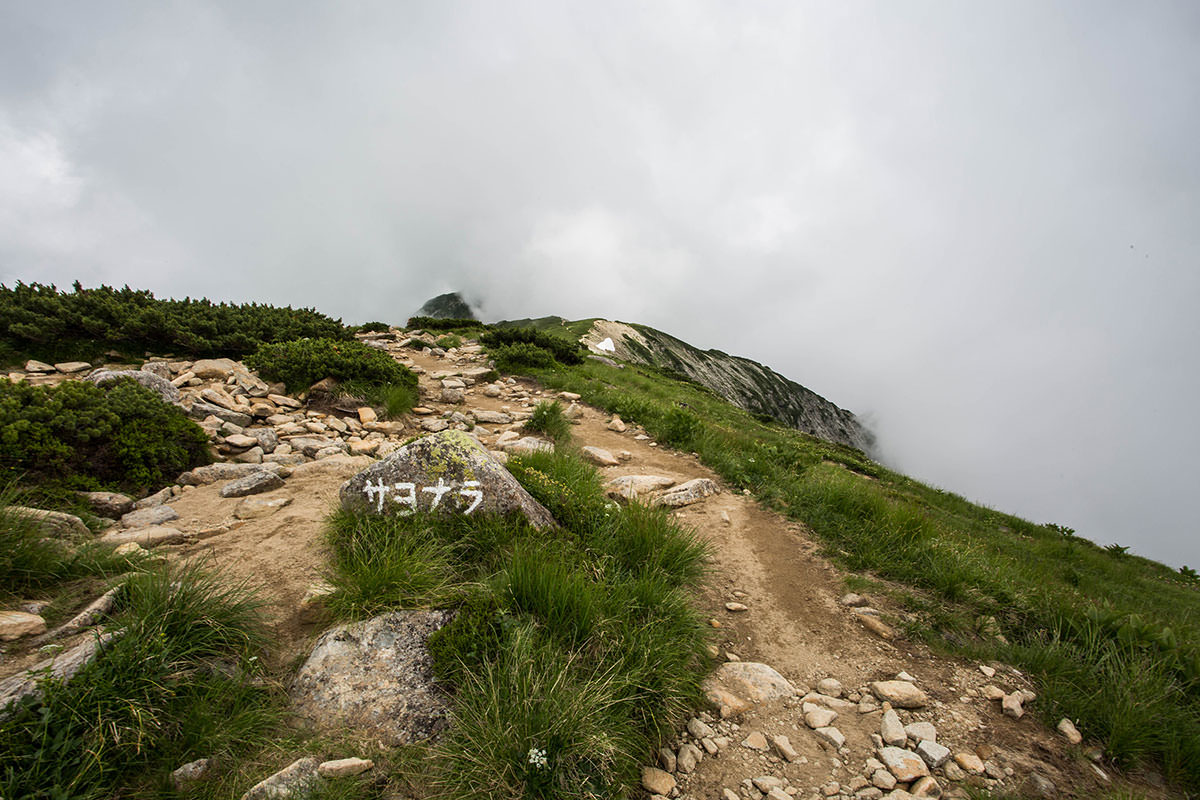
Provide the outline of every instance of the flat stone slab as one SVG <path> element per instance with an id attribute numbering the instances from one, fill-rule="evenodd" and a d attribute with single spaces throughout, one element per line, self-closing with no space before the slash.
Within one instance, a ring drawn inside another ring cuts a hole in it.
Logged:
<path id="1" fill-rule="evenodd" d="M 417 439 L 351 478 L 341 487 L 340 496 L 343 509 L 380 514 L 411 514 L 417 511 L 464 514 L 521 512 L 535 528 L 544 529 L 556 525 L 552 515 L 525 490 L 509 471 L 473 438 L 459 431 L 445 431 Z"/>
<path id="2" fill-rule="evenodd" d="M 320 727 L 351 729 L 380 736 L 395 745 L 423 740 L 447 725 L 448 699 L 434 683 L 431 657 L 426 646 L 429 636 L 452 619 L 453 611 L 401 611 L 382 615 L 365 621 L 338 625 L 322 635 L 294 680 L 291 692 L 297 713 Z"/>
<path id="3" fill-rule="evenodd" d="M 83 539 L 91 536 L 91 532 L 79 517 L 67 513 L 19 506 L 7 506 L 4 513 L 32 521 L 45 536 L 61 539 Z"/>
<path id="4" fill-rule="evenodd" d="M 167 526 L 154 525 L 137 529 L 108 533 L 101 537 L 100 542 L 107 545 L 119 546 L 129 543 L 134 543 L 146 549 L 150 549 L 160 545 L 180 543 L 186 540 L 186 535 L 176 528 Z"/>
<path id="5" fill-rule="evenodd" d="M 0 611 L 0 641 L 12 641 L 26 636 L 44 633 L 46 629 L 45 619 L 38 615 L 20 611 Z"/>
<path id="6" fill-rule="evenodd" d="M 619 465 L 620 461 L 609 451 L 595 446 L 585 446 L 581 448 L 583 456 L 592 463 L 603 467 Z"/>
<path id="7" fill-rule="evenodd" d="M 609 496 L 616 499 L 631 500 L 637 499 L 639 496 L 670 487 L 676 483 L 675 479 L 663 476 L 647 475 L 630 475 L 616 478 L 608 482 L 606 491 Z"/>
<path id="8" fill-rule="evenodd" d="M 268 471 L 285 478 L 290 474 L 290 470 L 282 464 L 272 463 L 253 464 L 228 462 L 219 462 L 213 464 L 202 466 L 181 474 L 176 482 L 183 485 L 206 485 L 220 481 L 233 479 L 242 477 L 256 471 Z"/>
<path id="9" fill-rule="evenodd" d="M 231 481 L 219 490 L 219 495 L 224 498 L 243 497 L 262 493 L 283 487 L 285 481 L 275 473 L 259 469 L 244 476 Z"/>
<path id="10" fill-rule="evenodd" d="M 122 526 L 126 528 L 144 528 L 158 525 L 178 519 L 180 514 L 170 505 L 160 505 L 136 510 L 123 515 L 120 521 Z"/>
<path id="11" fill-rule="evenodd" d="M 755 705 L 794 696 L 797 690 L 789 681 L 768 665 L 755 662 L 728 662 L 718 666 L 702 685 L 706 698 L 726 716 L 743 711 Z M 728 714 L 723 709 L 730 709 Z"/>
<path id="12" fill-rule="evenodd" d="M 695 503 L 709 496 L 721 492 L 720 487 L 712 480 L 705 478 L 696 478 L 662 492 L 654 501 L 656 505 L 672 507 L 679 507 Z"/>

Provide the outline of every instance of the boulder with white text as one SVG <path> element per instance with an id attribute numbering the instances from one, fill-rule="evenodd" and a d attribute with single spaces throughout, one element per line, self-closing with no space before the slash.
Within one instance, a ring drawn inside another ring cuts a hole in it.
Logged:
<path id="1" fill-rule="evenodd" d="M 539 530 L 553 527 L 556 523 L 549 511 L 532 497 L 502 464 L 474 439 L 461 431 L 447 430 L 417 439 L 359 473 L 344 483 L 340 490 L 341 505 L 346 510 L 389 515 L 407 515 L 416 512 L 454 513 L 467 515 L 520 512 Z"/>

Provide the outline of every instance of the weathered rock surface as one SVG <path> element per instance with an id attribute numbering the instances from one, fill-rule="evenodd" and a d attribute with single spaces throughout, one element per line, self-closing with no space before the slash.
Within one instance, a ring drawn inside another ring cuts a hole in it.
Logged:
<path id="1" fill-rule="evenodd" d="M 46 629 L 46 622 L 41 616 L 21 611 L 2 610 L 0 614 L 0 641 L 12 641 L 26 636 L 44 633 Z"/>
<path id="2" fill-rule="evenodd" d="M 448 708 L 447 698 L 434 684 L 431 658 L 426 647 L 429 636 L 452 618 L 451 611 L 400 611 L 334 627 L 321 636 L 293 682 L 292 693 L 297 713 L 322 727 L 343 727 L 384 737 L 392 744 L 405 744 L 426 738 L 445 727 Z"/>
<path id="3" fill-rule="evenodd" d="M 794 696 L 796 692 L 795 687 L 774 669 L 765 664 L 754 662 L 728 662 L 719 666 L 703 683 L 703 690 L 709 703 L 720 711 L 722 716 L 740 713 L 757 704 Z"/>
<path id="4" fill-rule="evenodd" d="M 520 512 L 538 529 L 550 528 L 555 524 L 550 512 L 533 498 L 499 462 L 472 437 L 457 431 L 446 431 L 417 439 L 355 476 L 341 486 L 340 495 L 343 508 L 383 514 L 408 514 L 415 510 L 470 514 Z"/>
<path id="5" fill-rule="evenodd" d="M 207 485 L 218 481 L 239 478 L 257 471 L 266 471 L 271 472 L 281 477 L 285 477 L 291 472 L 284 465 L 271 463 L 257 464 L 250 464 L 223 462 L 202 466 L 181 474 L 177 479 L 177 483 L 184 485 Z"/>
<path id="6" fill-rule="evenodd" d="M 878 681 L 870 684 L 871 692 L 881 701 L 890 702 L 894 707 L 908 709 L 924 707 L 928 702 L 928 696 L 920 689 L 908 681 L 898 680 Z"/>
<path id="7" fill-rule="evenodd" d="M 177 791 L 183 791 L 191 784 L 205 777 L 210 767 L 210 759 L 203 758 L 184 764 L 172 772 L 172 783 Z"/>
<path id="8" fill-rule="evenodd" d="M 234 510 L 234 517 L 243 520 L 256 519 L 268 516 L 292 503 L 292 498 L 286 497 L 263 498 L 251 496 L 245 498 L 238 503 Z"/>
<path id="9" fill-rule="evenodd" d="M 925 761 L 914 752 L 897 747 L 888 746 L 878 749 L 878 757 L 897 780 L 902 783 L 907 783 L 929 774 L 928 767 Z"/>
<path id="10" fill-rule="evenodd" d="M 621 476 L 612 480 L 607 485 L 607 494 L 616 499 L 632 500 L 655 491 L 673 486 L 676 480 L 665 476 L 643 475 Z"/>
<path id="11" fill-rule="evenodd" d="M 307 794 L 318 779 L 318 769 L 319 763 L 316 758 L 306 757 L 297 760 L 282 770 L 265 779 L 243 794 L 241 800 L 284 800 L 288 798 L 300 798 Z"/>
<path id="12" fill-rule="evenodd" d="M 203 379 L 226 379 L 237 370 L 242 369 L 235 361 L 227 358 L 219 358 L 217 359 L 204 359 L 194 362 L 190 370 L 197 377 Z"/>
<path id="13" fill-rule="evenodd" d="M 325 778 L 335 778 L 348 777 L 360 774 L 373 768 L 375 763 L 371 760 L 353 757 L 326 761 L 321 763 L 318 768 L 318 775 Z"/>
<path id="14" fill-rule="evenodd" d="M 478 409 L 476 409 L 471 412 L 477 422 L 487 424 L 509 424 L 513 422 L 513 417 L 507 413 Z"/>
<path id="15" fill-rule="evenodd" d="M 505 443 L 500 447 L 506 452 L 514 454 L 540 452 L 552 452 L 554 448 L 553 444 L 546 440 L 537 437 L 527 436 Z"/>
<path id="16" fill-rule="evenodd" d="M 585 459 L 596 465 L 604 467 L 617 465 L 621 462 L 606 449 L 593 446 L 585 446 L 580 449 Z"/>
<path id="17" fill-rule="evenodd" d="M 143 548 L 150 549 L 160 545 L 178 543 L 186 540 L 186 534 L 173 527 L 157 525 L 152 525 L 145 527 L 108 533 L 101 537 L 100 542 L 107 545 L 120 546 L 129 543 L 135 543 Z"/>
<path id="18" fill-rule="evenodd" d="M 170 380 L 152 372 L 144 370 L 109 370 L 101 369 L 90 375 L 87 380 L 98 386 L 103 386 L 122 379 L 129 379 L 135 381 L 144 387 L 153 391 L 166 403 L 175 404 L 180 403 L 180 395 L 177 387 L 172 384 Z"/>
<path id="19" fill-rule="evenodd" d="M 71 649 L 63 653 L 38 663 L 31 669 L 14 675 L 0 682 L 0 722 L 11 714 L 10 706 L 28 698 L 41 697 L 41 682 L 45 679 L 68 681 L 81 669 L 93 660 L 99 650 L 121 635 L 124 631 L 114 631 L 90 638 Z"/>
<path id="20" fill-rule="evenodd" d="M 697 502 L 706 497 L 721 492 L 720 488 L 713 480 L 706 478 L 696 478 L 662 492 L 655 500 L 655 504 L 671 507 L 679 507 Z"/>
<path id="21" fill-rule="evenodd" d="M 161 525 L 179 518 L 178 512 L 172 507 L 168 505 L 160 505 L 136 510 L 123 515 L 120 521 L 122 526 L 126 528 L 144 528 Z"/>
<path id="22" fill-rule="evenodd" d="M 29 520 L 35 524 L 44 536 L 60 539 L 82 539 L 91 536 L 90 531 L 79 517 L 67 513 L 17 506 L 6 506 L 5 513 L 19 518 Z"/>
<path id="23" fill-rule="evenodd" d="M 100 516 L 116 519 L 133 509 L 134 499 L 122 493 L 97 491 L 98 492 L 80 492 L 80 496 L 86 501 L 94 513 Z"/>
<path id="24" fill-rule="evenodd" d="M 284 480 L 274 473 L 263 470 L 258 470 L 231 481 L 219 490 L 219 495 L 224 498 L 241 497 L 258 494 L 280 488 L 284 485 Z"/>

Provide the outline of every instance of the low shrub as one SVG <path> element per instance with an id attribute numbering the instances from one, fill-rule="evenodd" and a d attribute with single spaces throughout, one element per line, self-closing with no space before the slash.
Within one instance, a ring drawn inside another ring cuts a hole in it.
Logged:
<path id="1" fill-rule="evenodd" d="M 386 352 L 355 341 L 344 341 L 332 339 L 299 339 L 264 346 L 246 360 L 247 365 L 258 372 L 264 380 L 284 382 L 289 391 L 300 391 L 327 377 L 340 381 L 354 381 L 362 385 L 377 385 L 394 384 L 416 390 L 417 375 L 398 363 Z"/>
<path id="2" fill-rule="evenodd" d="M 339 384 L 336 392 L 339 397 L 352 399 L 359 404 L 371 406 L 382 412 L 380 416 L 385 419 L 397 419 L 409 412 L 416 403 L 417 392 L 410 386 L 391 383 L 383 384 L 373 384 L 352 380 Z"/>
<path id="3" fill-rule="evenodd" d="M 130 380 L 119 380 L 101 388 L 86 382 L 70 381 L 54 386 L 35 386 L 1 379 L 0 392 L 0 479 L 20 477 L 24 480 L 84 489 L 115 489 L 137 492 L 158 488 L 174 479 L 179 473 L 211 461 L 206 433 L 177 407 L 163 402 L 157 394 Z"/>
<path id="4" fill-rule="evenodd" d="M 386 323 L 375 321 L 370 321 L 361 325 L 357 326 L 354 330 L 361 333 L 385 333 L 390 331 L 390 326 Z"/>
<path id="5" fill-rule="evenodd" d="M 72 292 L 61 292 L 53 285 L 17 283 L 13 288 L 0 285 L 0 364 L 31 357 L 46 361 L 89 360 L 113 349 L 139 357 L 148 352 L 201 358 L 219 356 L 239 358 L 264 344 L 304 337 L 351 339 L 350 333 L 338 321 L 312 310 L 264 305 L 214 303 L 206 299 L 157 299 L 151 292 L 104 286 L 87 290 L 75 281 Z"/>
<path id="6" fill-rule="evenodd" d="M 406 327 L 411 330 L 417 329 L 431 331 L 462 330 L 476 330 L 488 327 L 482 322 L 469 318 L 436 318 L 424 316 L 409 317 Z"/>
<path id="7" fill-rule="evenodd" d="M 436 342 L 437 346 L 446 350 L 459 347 L 462 343 L 462 338 L 455 334 L 447 334 L 438 338 Z"/>
<path id="8" fill-rule="evenodd" d="M 524 368 L 551 368 L 557 365 L 577 365 L 583 362 L 586 351 L 578 343 L 544 333 L 534 328 L 518 327 L 514 328 L 489 328 L 479 339 L 485 345 L 501 371 L 512 371 Z"/>

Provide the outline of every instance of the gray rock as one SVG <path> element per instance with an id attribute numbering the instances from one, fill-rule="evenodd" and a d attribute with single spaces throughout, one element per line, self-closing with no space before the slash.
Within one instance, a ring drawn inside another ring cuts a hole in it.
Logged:
<path id="1" fill-rule="evenodd" d="M 940 767 L 950 759 L 951 751 L 943 745 L 931 740 L 922 740 L 917 744 L 916 749 L 917 754 L 933 769 Z"/>
<path id="2" fill-rule="evenodd" d="M 40 698 L 42 694 L 42 681 L 47 680 L 68 681 L 81 669 L 92 661 L 100 650 L 113 640 L 123 634 L 123 629 L 91 637 L 68 651 L 40 662 L 30 669 L 16 674 L 0 682 L 0 722 L 12 715 L 12 705 L 30 698 Z"/>
<path id="3" fill-rule="evenodd" d="M 421 428 L 426 431 L 432 433 L 438 433 L 447 430 L 450 425 L 449 421 L 441 418 L 427 418 L 421 421 Z"/>
<path id="4" fill-rule="evenodd" d="M 889 701 L 894 707 L 907 709 L 924 707 L 928 702 L 928 697 L 922 690 L 916 687 L 910 682 L 902 680 L 890 680 L 870 683 L 871 692 L 881 701 Z"/>
<path id="5" fill-rule="evenodd" d="M 293 682 L 292 693 L 297 713 L 322 727 L 352 730 L 385 738 L 389 744 L 398 745 L 425 739 L 447 725 L 448 702 L 434 683 L 431 658 L 426 647 L 429 636 L 452 619 L 452 611 L 400 611 L 334 627 L 321 636 Z"/>
<path id="6" fill-rule="evenodd" d="M 919 755 L 908 750 L 897 747 L 886 746 L 878 750 L 878 756 L 888 770 L 900 783 L 908 783 L 929 774 L 927 764 Z"/>
<path id="7" fill-rule="evenodd" d="M 705 478 L 696 478 L 662 492 L 653 502 L 657 505 L 672 507 L 679 507 L 691 504 L 699 501 L 706 497 L 720 492 L 720 488 L 712 480 Z"/>
<path id="8" fill-rule="evenodd" d="M 183 765 L 172 772 L 172 783 L 177 791 L 183 791 L 191 784 L 203 778 L 209 770 L 210 764 L 210 759 L 202 758 Z"/>
<path id="9" fill-rule="evenodd" d="M 932 723 L 925 721 L 917 721 L 903 727 L 906 735 L 916 741 L 921 741 L 926 740 L 933 741 L 937 741 L 937 733 L 936 728 Z"/>
<path id="10" fill-rule="evenodd" d="M 463 389 L 459 388 L 442 388 L 440 395 L 440 401 L 449 404 L 462 404 L 465 400 L 465 393 Z"/>
<path id="11" fill-rule="evenodd" d="M 553 527 L 555 523 L 549 511 L 534 499 L 499 462 L 473 438 L 462 432 L 446 431 L 417 439 L 350 479 L 340 489 L 342 508 L 379 513 L 410 513 L 414 510 L 427 511 L 434 509 L 451 513 L 505 513 L 520 511 L 538 530 Z"/>
<path id="12" fill-rule="evenodd" d="M 224 462 L 220 462 L 193 469 L 180 475 L 176 482 L 183 485 L 206 485 L 220 481 L 239 478 L 257 471 L 269 471 L 281 477 L 287 477 L 291 471 L 283 464 L 247 464 Z"/>
<path id="13" fill-rule="evenodd" d="M 231 481 L 219 490 L 220 496 L 225 498 L 240 497 L 258 494 L 280 488 L 284 485 L 284 480 L 274 473 L 264 470 L 259 470 Z"/>
<path id="14" fill-rule="evenodd" d="M 315 457 L 318 452 L 329 447 L 337 447 L 341 441 L 329 437 L 319 436 L 309 436 L 307 437 L 298 437 L 290 439 L 288 443 L 290 444 L 294 452 L 300 452 L 309 457 Z"/>
<path id="15" fill-rule="evenodd" d="M 476 422 L 487 424 L 509 424 L 513 422 L 512 416 L 507 413 L 477 409 L 471 412 Z"/>
<path id="16" fill-rule="evenodd" d="M 172 521 L 179 518 L 178 512 L 172 507 L 168 505 L 160 505 L 133 511 L 123 515 L 120 520 L 122 527 L 131 529 L 136 528 L 144 528 L 161 525 L 166 522 Z"/>
<path id="17" fill-rule="evenodd" d="M 213 416 L 244 428 L 250 426 L 254 418 L 249 414 L 224 408 L 218 405 L 201 400 L 195 400 L 188 410 L 188 415 L 195 419 L 203 419 L 209 416 Z"/>
<path id="18" fill-rule="evenodd" d="M 814 735 L 821 741 L 831 746 L 835 750 L 839 749 L 845 744 L 845 738 L 841 731 L 837 728 L 832 726 L 818 728 L 813 731 Z"/>
<path id="19" fill-rule="evenodd" d="M 116 519 L 133 509 L 134 500 L 127 495 L 119 493 L 97 491 L 99 492 L 79 492 L 80 496 L 86 501 L 93 512 L 100 516 Z"/>
<path id="20" fill-rule="evenodd" d="M 234 510 L 234 517 L 242 520 L 256 519 L 268 516 L 292 503 L 292 499 L 288 497 L 263 498 L 257 497 L 246 497 L 237 504 Z"/>
<path id="21" fill-rule="evenodd" d="M 314 758 L 309 757 L 298 759 L 287 767 L 260 782 L 243 794 L 241 800 L 284 800 L 288 798 L 301 798 L 307 795 L 317 782 L 319 762 Z"/>
<path id="22" fill-rule="evenodd" d="M 46 629 L 45 619 L 39 615 L 21 611 L 0 610 L 0 641 L 12 641 L 26 636 L 42 634 Z"/>
<path id="23" fill-rule="evenodd" d="M 90 369 L 92 365 L 88 362 L 78 361 L 71 361 L 69 362 L 61 362 L 54 365 L 55 370 L 64 374 L 72 374 L 82 372 Z"/>
<path id="24" fill-rule="evenodd" d="M 133 503 L 133 510 L 138 510 L 162 505 L 168 501 L 174 496 L 171 487 L 165 487 L 159 491 L 138 500 Z"/>
<path id="25" fill-rule="evenodd" d="M 686 727 L 688 731 L 694 738 L 699 739 L 710 738 L 716 735 L 716 732 L 706 723 L 698 718 L 694 717 L 689 720 Z"/>
<path id="26" fill-rule="evenodd" d="M 619 465 L 619 461 L 612 453 L 605 449 L 593 446 L 585 446 L 581 448 L 584 458 L 592 463 L 603 467 Z"/>
<path id="27" fill-rule="evenodd" d="M 704 681 L 702 686 L 707 702 L 720 711 L 722 717 L 740 713 L 758 704 L 795 696 L 797 690 L 781 675 L 768 665 L 754 662 L 728 662 L 718 666 Z"/>
<path id="28" fill-rule="evenodd" d="M 552 452 L 554 448 L 553 444 L 546 440 L 537 437 L 527 436 L 501 445 L 502 449 L 506 452 L 513 454 L 540 452 Z"/>
<path id="29" fill-rule="evenodd" d="M 160 545 L 181 543 L 187 538 L 184 533 L 173 527 L 154 525 L 141 528 L 109 533 L 101 537 L 100 543 L 107 545 L 118 546 L 132 542 L 146 549 L 150 549 Z"/>
<path id="30" fill-rule="evenodd" d="M 615 499 L 632 500 L 655 491 L 675 485 L 675 479 L 663 476 L 645 475 L 631 475 L 616 478 L 608 482 L 606 489 L 607 494 Z"/>
<path id="31" fill-rule="evenodd" d="M 698 748 L 691 744 L 687 743 L 680 747 L 677 759 L 677 768 L 679 772 L 688 773 L 694 771 L 699 762 L 703 759 L 703 754 Z"/>
<path id="32" fill-rule="evenodd" d="M 152 372 L 144 370 L 111 370 L 101 369 L 90 375 L 87 380 L 98 386 L 104 386 L 122 379 L 131 379 L 144 387 L 153 391 L 166 403 L 178 405 L 180 401 L 180 395 L 177 387 L 172 384 L 170 380 Z"/>
<path id="33" fill-rule="evenodd" d="M 907 735 L 904 727 L 897 713 L 893 709 L 888 709 L 883 713 L 880 728 L 880 734 L 885 744 L 893 746 L 903 746 L 907 740 Z"/>
<path id="34" fill-rule="evenodd" d="M 4 510 L 4 515 L 26 520 L 36 526 L 43 536 L 59 539 L 70 540 L 90 538 L 91 532 L 79 517 L 62 512 L 51 511 L 20 506 L 6 506 Z"/>

